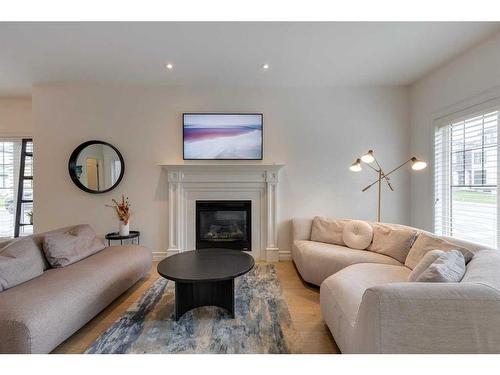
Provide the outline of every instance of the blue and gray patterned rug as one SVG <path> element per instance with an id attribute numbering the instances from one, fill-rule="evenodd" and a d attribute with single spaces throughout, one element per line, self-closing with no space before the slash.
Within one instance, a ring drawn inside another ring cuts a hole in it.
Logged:
<path id="1" fill-rule="evenodd" d="M 201 307 L 185 313 L 177 323 L 174 318 L 174 283 L 162 278 L 155 282 L 143 296 L 130 307 L 126 313 L 105 332 L 87 349 L 86 353 L 109 353 L 113 354 L 128 353 L 281 353 L 299 353 L 300 337 L 294 327 L 273 265 L 265 264 L 258 264 L 247 274 L 235 280 L 235 319 L 231 319 L 224 310 L 216 307 Z"/>

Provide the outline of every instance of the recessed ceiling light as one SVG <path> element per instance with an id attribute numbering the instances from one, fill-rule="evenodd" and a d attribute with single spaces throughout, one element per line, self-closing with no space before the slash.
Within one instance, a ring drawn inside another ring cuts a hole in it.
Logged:
<path id="1" fill-rule="evenodd" d="M 269 64 L 265 63 L 267 64 L 263 64 L 262 67 L 262 69 L 267 70 L 269 69 Z"/>
<path id="2" fill-rule="evenodd" d="M 168 63 L 165 65 L 168 70 L 172 70 L 173 68 L 173 64 L 169 63 Z"/>

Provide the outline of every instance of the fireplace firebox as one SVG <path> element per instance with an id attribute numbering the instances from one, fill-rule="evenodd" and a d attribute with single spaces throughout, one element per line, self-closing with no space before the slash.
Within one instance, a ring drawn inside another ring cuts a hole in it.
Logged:
<path id="1" fill-rule="evenodd" d="M 196 201 L 196 249 L 211 248 L 222 248 L 246 251 L 251 251 L 251 201 L 241 200 L 232 200 L 214 201 Z"/>

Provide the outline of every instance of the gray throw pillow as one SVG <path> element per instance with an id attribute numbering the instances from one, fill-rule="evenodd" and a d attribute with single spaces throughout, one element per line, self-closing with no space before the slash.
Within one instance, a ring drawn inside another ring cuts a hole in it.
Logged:
<path id="1" fill-rule="evenodd" d="M 30 280 L 43 274 L 44 270 L 44 262 L 42 253 L 32 238 L 29 237 L 16 240 L 9 243 L 0 249 L 0 292 L 13 287 Z"/>
<path id="2" fill-rule="evenodd" d="M 408 277 L 408 281 L 415 282 L 420 275 L 437 259 L 442 255 L 446 253 L 441 250 L 437 250 L 432 250 L 427 252 L 412 271 Z"/>
<path id="3" fill-rule="evenodd" d="M 93 229 L 88 225 L 79 225 L 64 233 L 52 233 L 45 236 L 43 243 L 43 249 L 47 259 L 51 266 L 55 268 L 60 268 L 74 263 L 98 252 L 102 250 L 105 246 L 102 240 L 97 237 Z"/>
<path id="4" fill-rule="evenodd" d="M 428 233 L 420 233 L 411 248 L 405 261 L 405 266 L 411 269 L 414 269 L 418 263 L 425 255 L 429 251 L 436 249 L 445 251 L 458 250 L 463 254 L 466 264 L 473 258 L 473 253 L 469 250 L 437 236 L 432 235 Z"/>
<path id="5" fill-rule="evenodd" d="M 465 259 L 462 253 L 457 250 L 452 250 L 440 255 L 432 264 L 417 277 L 416 282 L 460 282 L 465 274 L 466 268 Z"/>

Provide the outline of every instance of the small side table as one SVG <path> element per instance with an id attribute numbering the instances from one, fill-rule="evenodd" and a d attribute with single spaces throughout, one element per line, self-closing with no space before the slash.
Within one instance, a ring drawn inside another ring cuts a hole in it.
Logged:
<path id="1" fill-rule="evenodd" d="M 120 240 L 120 245 L 123 245 L 123 240 L 131 239 L 132 240 L 132 244 L 134 243 L 134 239 L 137 239 L 137 245 L 141 244 L 140 243 L 140 232 L 138 231 L 130 231 L 128 236 L 121 236 L 118 232 L 114 232 L 106 234 L 105 238 L 108 240 L 108 246 L 110 246 L 110 241 Z"/>

